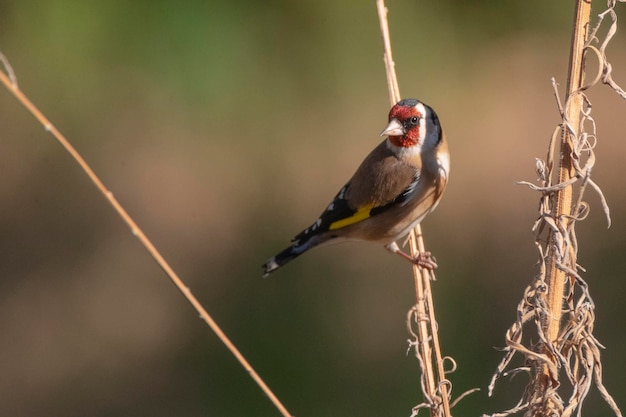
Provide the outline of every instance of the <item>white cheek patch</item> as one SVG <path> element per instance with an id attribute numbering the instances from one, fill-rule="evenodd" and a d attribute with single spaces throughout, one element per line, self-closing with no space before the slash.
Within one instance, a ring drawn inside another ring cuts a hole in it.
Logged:
<path id="1" fill-rule="evenodd" d="M 423 144 L 426 137 L 426 118 L 427 112 L 425 107 L 423 103 L 419 102 L 416 104 L 415 108 L 419 113 L 421 116 L 419 124 L 419 139 L 418 143 L 421 145 Z"/>

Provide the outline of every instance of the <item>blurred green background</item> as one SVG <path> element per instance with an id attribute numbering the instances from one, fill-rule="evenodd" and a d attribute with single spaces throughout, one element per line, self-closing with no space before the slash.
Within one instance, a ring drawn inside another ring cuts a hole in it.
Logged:
<path id="1" fill-rule="evenodd" d="M 0 48 L 16 70 L 20 86 L 79 150 L 291 412 L 298 416 L 408 416 L 412 406 L 420 403 L 418 362 L 407 350 L 406 313 L 415 301 L 409 265 L 378 247 L 358 242 L 315 250 L 263 281 L 259 266 L 314 220 L 364 157 L 379 141 L 389 108 L 378 23 L 374 1 L 83 1 L 0 1 Z M 184 300 L 73 161 L 7 91 L 0 92 L 0 416 L 276 416 L 277 411 Z M 493 348 L 501 346 L 524 288 L 537 271 L 532 227 L 540 195 L 514 183 L 536 178 L 534 157 L 545 157 L 548 140 L 558 119 L 549 77 L 565 85 L 573 1 L 389 1 L 392 38 L 402 96 L 419 98 L 436 108 L 448 134 L 452 155 L 451 183 L 438 210 L 424 222 L 426 242 L 441 264 L 434 287 L 443 352 L 456 358 L 459 370 L 451 376 L 455 396 L 476 386 L 483 390 L 463 400 L 454 415 L 477 415 L 514 406 L 526 382 L 523 376 L 499 384 L 493 399 L 486 396 L 486 386 L 502 355 Z M 612 210 L 613 225 L 608 231 L 596 195 L 587 193 L 592 215 L 579 226 L 580 258 L 597 305 L 596 335 L 604 345 L 605 384 L 622 407 L 626 407 L 625 344 L 626 193 L 623 187 L 626 103 L 604 86 L 590 92 L 599 133 L 594 179 L 602 186 Z M 616 80 L 626 84 L 626 38 L 622 29 L 609 50 Z M 609 415 L 595 390 L 584 409 L 591 415 Z"/>

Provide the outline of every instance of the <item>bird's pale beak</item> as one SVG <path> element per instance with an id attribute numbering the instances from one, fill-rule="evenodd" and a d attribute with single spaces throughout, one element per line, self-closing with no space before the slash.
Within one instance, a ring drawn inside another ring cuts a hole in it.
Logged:
<path id="1" fill-rule="evenodd" d="M 395 118 L 393 118 L 389 123 L 385 129 L 381 132 L 380 136 L 403 136 L 406 132 L 404 128 L 400 122 Z"/>

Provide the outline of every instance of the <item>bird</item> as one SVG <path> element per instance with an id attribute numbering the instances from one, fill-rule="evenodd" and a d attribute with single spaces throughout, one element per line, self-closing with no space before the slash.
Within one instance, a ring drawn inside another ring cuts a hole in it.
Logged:
<path id="1" fill-rule="evenodd" d="M 450 167 L 450 158 L 447 141 L 436 112 L 428 105 L 416 99 L 402 99 L 391 107 L 388 117 L 388 124 L 379 135 L 386 137 L 363 161 L 349 181 L 345 184 L 315 222 L 294 237 L 289 246 L 262 265 L 262 275 L 266 277 L 292 260 L 313 248 L 336 242 L 356 240 L 374 242 L 382 245 L 388 250 L 424 268 L 432 270 L 437 267 L 436 261 L 429 252 L 421 252 L 414 257 L 402 251 L 396 241 L 406 235 L 436 208 L 441 199 L 448 182 Z"/>

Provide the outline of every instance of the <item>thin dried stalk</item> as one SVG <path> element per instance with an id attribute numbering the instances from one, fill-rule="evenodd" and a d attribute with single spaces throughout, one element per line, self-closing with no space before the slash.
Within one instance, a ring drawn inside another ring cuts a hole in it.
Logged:
<path id="1" fill-rule="evenodd" d="M 559 224 L 558 228 L 549 230 L 547 250 L 546 301 L 546 312 L 541 317 L 542 330 L 547 340 L 538 348 L 549 357 L 551 364 L 537 360 L 537 366 L 541 366 L 541 372 L 535 376 L 535 381 L 529 400 L 530 404 L 539 403 L 538 413 L 549 413 L 555 407 L 560 409 L 556 391 L 551 388 L 559 386 L 558 373 L 554 373 L 552 367 L 557 365 L 557 358 L 552 354 L 555 350 L 560 328 L 566 277 L 565 268 L 559 268 L 559 264 L 565 265 L 570 269 L 575 269 L 577 252 L 567 246 L 568 241 L 561 236 L 573 225 L 572 212 L 573 184 L 557 190 L 555 195 L 556 203 L 553 215 Z M 561 129 L 562 135 L 560 150 L 559 183 L 564 184 L 577 177 L 573 159 L 574 144 L 583 129 L 580 123 L 582 104 L 582 95 L 575 93 L 582 87 L 584 70 L 583 65 L 583 50 L 588 30 L 591 6 L 591 2 L 577 0 L 576 11 L 570 55 L 567 95 L 567 103 L 564 116 L 568 123 L 563 124 Z"/>
<path id="2" fill-rule="evenodd" d="M 195 310 L 248 373 L 253 380 L 268 397 L 272 403 L 284 417 L 291 417 L 291 415 L 277 397 L 270 389 L 204 308 L 148 238 L 113 195 L 107 188 L 83 158 L 70 143 L 18 87 L 14 72 L 6 58 L 0 52 L 0 61 L 5 66 L 8 76 L 0 70 L 0 81 L 27 110 L 36 118 L 46 131 L 50 132 L 55 138 L 80 166 L 99 191 L 107 200 L 131 230 L 132 234 L 137 238 Z"/>
<path id="3" fill-rule="evenodd" d="M 412 337 L 409 343 L 414 349 L 422 372 L 420 378 L 424 402 L 414 407 L 411 416 L 417 416 L 420 409 L 429 408 L 431 417 L 451 417 L 450 405 L 451 383 L 446 377 L 446 373 L 438 336 L 438 331 L 431 288 L 431 282 L 434 278 L 430 271 L 414 265 L 413 269 L 416 292 L 416 304 L 408 313 L 407 322 L 408 330 Z M 377 7 L 384 48 L 384 58 L 391 106 L 401 99 L 392 55 L 387 16 L 388 11 L 383 0 L 377 0 Z M 408 241 L 411 255 L 415 256 L 426 250 L 420 224 L 414 230 L 410 232 Z M 472 390 L 461 395 L 454 404 L 459 400 L 474 390 Z"/>
<path id="4" fill-rule="evenodd" d="M 527 417 L 581 415 L 583 403 L 593 382 L 616 416 L 623 415 L 602 383 L 602 368 L 599 349 L 604 347 L 592 336 L 595 318 L 594 305 L 587 284 L 579 273 L 583 268 L 577 264 L 578 244 L 575 229 L 576 222 L 584 220 L 589 212 L 589 206 L 582 198 L 588 185 L 600 195 L 602 206 L 610 225 L 609 209 L 600 189 L 590 178 L 595 161 L 594 148 L 597 142 L 595 122 L 591 115 L 591 104 L 584 92 L 601 81 L 610 86 L 624 98 L 623 90 L 610 78 L 611 67 L 606 58 L 605 50 L 617 27 L 617 18 L 614 10 L 616 0 L 608 0 L 608 9 L 601 14 L 599 24 L 589 33 L 590 0 L 577 0 L 565 104 L 561 106 L 557 85 L 553 82 L 558 108 L 562 118 L 550 140 L 547 161 L 536 160 L 540 186 L 522 182 L 541 193 L 539 209 L 540 215 L 533 228 L 537 235 L 536 244 L 539 254 L 540 273 L 527 288 L 517 310 L 517 321 L 507 330 L 505 354 L 489 385 L 489 396 L 493 391 L 496 380 L 503 375 L 516 353 L 523 355 L 530 366 L 515 369 L 511 372 L 527 371 L 532 379 L 517 407 L 492 416 L 506 416 L 524 411 Z M 593 51 L 600 61 L 600 73 L 585 85 L 585 51 Z M 596 36 L 605 15 L 611 16 L 612 24 L 605 38 L 598 49 L 593 43 L 600 43 Z M 530 347 L 524 346 L 524 327 L 533 327 L 536 331 L 537 343 Z M 562 394 L 571 387 L 569 398 L 565 401 Z M 560 378 L 562 370 L 565 378 Z"/>

